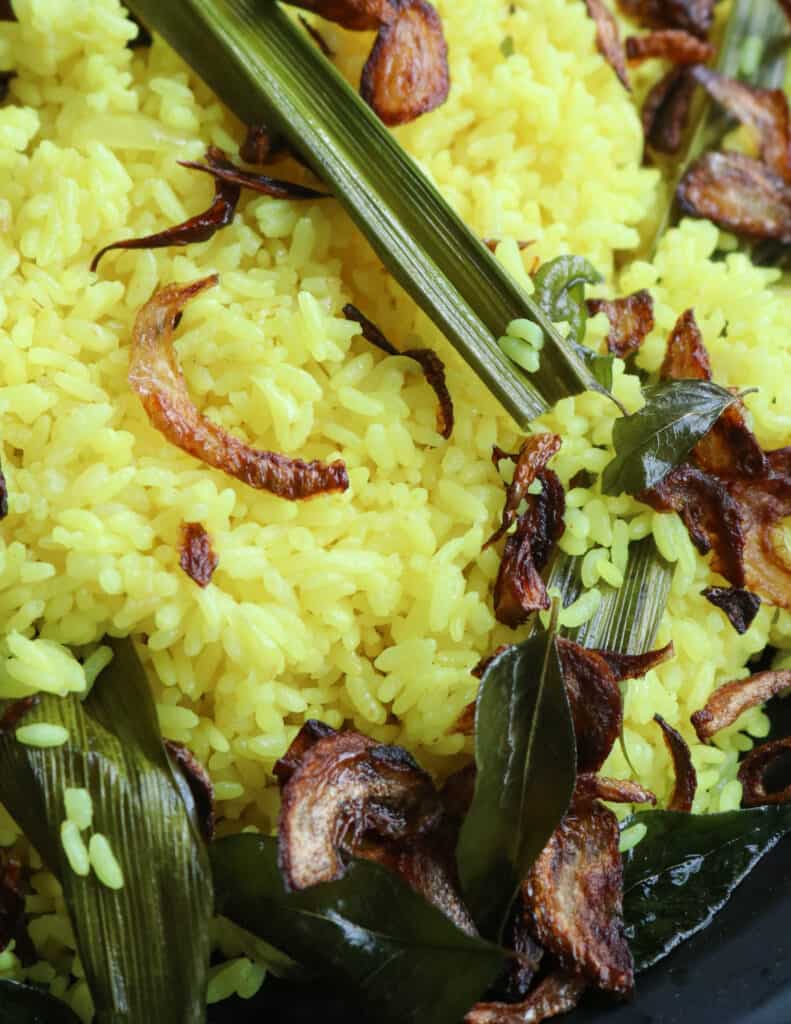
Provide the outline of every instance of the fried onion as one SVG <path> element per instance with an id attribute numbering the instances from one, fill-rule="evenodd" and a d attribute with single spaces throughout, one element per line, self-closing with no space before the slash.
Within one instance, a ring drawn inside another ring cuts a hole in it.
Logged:
<path id="1" fill-rule="evenodd" d="M 492 457 L 495 467 L 499 470 L 500 462 L 509 460 L 515 463 L 515 469 L 511 483 L 506 486 L 506 499 L 503 511 L 501 524 L 484 544 L 485 548 L 497 542 L 508 530 L 517 518 L 518 510 L 523 501 L 528 500 L 530 487 L 545 468 L 552 457 L 559 451 L 562 442 L 558 435 L 545 432 L 529 436 L 522 445 L 518 453 L 508 453 L 495 446 Z"/>
<path id="2" fill-rule="evenodd" d="M 587 981 L 579 976 L 560 971 L 556 971 L 546 977 L 526 999 L 519 1003 L 478 1003 L 467 1014 L 464 1019 L 464 1024 L 537 1024 L 555 1016 L 569 1012 L 575 1008 L 588 985 Z"/>
<path id="3" fill-rule="evenodd" d="M 678 65 L 705 64 L 714 54 L 713 46 L 688 32 L 680 29 L 664 29 L 651 32 L 646 35 L 628 37 L 626 41 L 626 57 L 631 62 L 638 63 L 644 60 L 654 58 L 665 58 Z"/>
<path id="4" fill-rule="evenodd" d="M 674 788 L 667 806 L 669 811 L 687 812 L 691 811 L 697 787 L 697 774 L 692 762 L 690 749 L 683 736 L 659 715 L 655 713 L 654 720 L 662 731 L 664 740 L 674 766 L 675 782 Z"/>
<path id="5" fill-rule="evenodd" d="M 791 688 L 791 670 L 777 671 L 770 670 L 757 673 L 749 677 L 727 683 L 717 689 L 709 698 L 704 708 L 695 712 L 691 717 L 691 721 L 701 742 L 706 742 L 718 732 L 736 722 L 742 713 L 762 704 L 787 689 Z"/>
<path id="6" fill-rule="evenodd" d="M 651 28 L 678 28 L 689 32 L 703 39 L 707 37 L 713 22 L 715 0 L 618 0 L 619 8 L 628 16 Z"/>
<path id="7" fill-rule="evenodd" d="M 567 813 L 531 869 L 521 889 L 535 939 L 557 958 L 565 971 L 583 977 L 598 988 L 626 995 L 633 989 L 633 960 L 626 937 L 622 913 L 623 880 L 617 817 L 597 800 L 578 790 Z"/>
<path id="8" fill-rule="evenodd" d="M 791 133 L 788 102 L 784 91 L 780 89 L 764 89 L 725 76 L 709 68 L 701 66 L 693 69 L 691 73 L 695 79 L 713 98 L 742 123 L 751 127 L 757 132 L 760 140 L 762 160 L 774 173 L 787 182 L 791 182 L 791 160 L 790 155 Z"/>
<path id="9" fill-rule="evenodd" d="M 437 108 L 448 98 L 450 84 L 447 47 L 440 18 L 434 8 L 424 0 L 401 0 L 395 7 L 395 17 L 382 25 L 362 73 L 360 91 L 363 98 L 387 126 L 403 124 Z"/>
<path id="10" fill-rule="evenodd" d="M 375 30 L 393 19 L 395 12 L 395 4 L 390 0 L 288 0 L 291 5 L 300 7 L 319 15 L 324 19 L 334 22 L 347 29 L 354 30 Z"/>
<path id="11" fill-rule="evenodd" d="M 436 419 L 436 430 L 446 441 L 451 436 L 454 423 L 454 407 L 446 382 L 444 363 L 432 349 L 425 348 L 400 351 L 393 346 L 375 324 L 366 317 L 361 311 L 351 304 L 346 304 L 342 310 L 346 319 L 359 324 L 363 338 L 389 355 L 402 355 L 418 363 L 422 370 L 426 381 L 434 391 L 438 400 Z"/>
<path id="12" fill-rule="evenodd" d="M 130 359 L 129 382 L 140 398 L 151 424 L 171 442 L 189 454 L 254 488 L 267 490 L 278 496 L 294 500 L 309 498 L 319 494 L 344 491 L 348 488 L 348 478 L 344 464 L 338 460 L 328 465 L 317 461 L 309 463 L 282 455 L 252 448 L 199 413 L 189 397 L 185 381 L 173 349 L 172 336 L 176 319 L 188 301 L 218 283 L 216 274 L 188 284 L 172 284 L 158 291 L 140 311 L 135 322 Z"/>
<path id="13" fill-rule="evenodd" d="M 0 733 L 7 731 L 13 731 L 24 716 L 41 701 L 37 695 L 32 695 L 27 697 L 21 698 L 8 705 L 4 712 L 0 718 Z"/>
<path id="14" fill-rule="evenodd" d="M 183 774 L 195 802 L 196 811 L 203 836 L 208 843 L 214 838 L 216 821 L 214 787 L 209 774 L 190 749 L 183 744 L 166 739 L 164 743 L 169 755 Z"/>
<path id="15" fill-rule="evenodd" d="M 600 53 L 613 69 L 621 83 L 627 91 L 631 91 L 631 85 L 629 80 L 624 49 L 617 21 L 612 13 L 602 0 L 585 0 L 588 14 L 596 26 L 596 36 L 597 46 Z"/>
<path id="16" fill-rule="evenodd" d="M 431 779 L 402 748 L 382 746 L 358 732 L 330 733 L 308 745 L 297 766 L 283 786 L 279 828 L 279 861 L 284 878 L 291 889 L 298 890 L 343 877 L 345 869 L 343 853 L 360 853 L 367 833 L 373 833 L 374 838 L 403 841 L 420 835 L 436 825 L 441 815 L 441 806 Z"/>
<path id="17" fill-rule="evenodd" d="M 614 300 L 590 299 L 586 302 L 589 315 L 594 316 L 603 311 L 610 322 L 610 330 L 606 338 L 608 350 L 620 358 L 625 359 L 637 352 L 648 334 L 654 328 L 653 300 L 650 294 L 645 288 L 628 296 Z"/>
<path id="18" fill-rule="evenodd" d="M 181 527 L 181 550 L 179 564 L 183 571 L 196 583 L 203 588 L 208 585 L 218 564 L 219 560 L 211 545 L 211 539 L 208 533 L 201 523 L 189 522 L 182 522 Z"/>
<path id="19" fill-rule="evenodd" d="M 784 181 L 762 162 L 736 152 L 710 152 L 705 154 L 688 169 L 678 186 L 677 195 L 681 209 L 691 216 L 710 220 L 720 227 L 737 234 L 760 239 L 774 239 L 786 243 L 791 242 L 791 192 Z"/>
<path id="20" fill-rule="evenodd" d="M 684 140 L 696 84 L 687 67 L 681 67 L 672 69 L 649 90 L 643 105 L 641 116 L 644 135 L 647 144 L 660 153 L 672 155 L 678 152 Z"/>
<path id="21" fill-rule="evenodd" d="M 742 807 L 753 807 L 791 802 L 791 784 L 777 790 L 767 790 L 766 774 L 779 762 L 785 763 L 791 748 L 791 736 L 763 744 L 747 754 L 739 766 L 738 777 L 743 789 Z"/>
<path id="22" fill-rule="evenodd" d="M 712 586 L 704 589 L 701 593 L 709 602 L 722 610 L 738 634 L 743 634 L 748 630 L 759 610 L 761 603 L 761 598 L 747 590 L 733 587 L 726 588 Z"/>

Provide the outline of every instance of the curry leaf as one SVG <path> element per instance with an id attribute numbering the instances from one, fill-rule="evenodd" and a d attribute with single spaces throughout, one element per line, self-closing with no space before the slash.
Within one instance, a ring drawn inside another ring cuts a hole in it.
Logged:
<path id="1" fill-rule="evenodd" d="M 205 1018 L 205 992 L 209 953 L 209 928 L 213 899 L 207 852 L 196 825 L 194 807 L 188 788 L 177 780 L 161 741 L 155 707 L 144 672 L 130 641 L 111 641 L 115 656 L 83 703 L 74 695 L 64 698 L 47 695 L 25 716 L 25 725 L 46 721 L 66 727 L 68 740 L 62 747 L 43 749 L 22 745 L 11 731 L 0 734 L 0 799 L 63 885 L 64 895 L 100 1024 L 160 1020 L 175 1024 L 196 1024 Z M 101 884 L 93 873 L 83 878 L 71 871 L 58 837 L 65 816 L 64 788 L 87 787 L 94 804 L 93 830 L 106 836 L 124 872 L 125 885 L 117 892 Z"/>
<path id="2" fill-rule="evenodd" d="M 508 953 L 480 939 L 467 935 L 393 873 L 373 862 L 351 860 L 343 879 L 297 892 L 287 893 L 277 861 L 277 841 L 272 838 L 247 834 L 220 839 L 210 849 L 219 912 L 296 959 L 328 976 L 354 987 L 376 1014 L 375 1019 L 396 1024 L 457 1024 L 505 966 Z"/>
<path id="3" fill-rule="evenodd" d="M 612 387 L 613 373 L 613 355 L 599 355 L 583 344 L 587 320 L 587 309 L 585 301 L 585 284 L 601 283 L 602 277 L 589 261 L 579 256 L 561 256 L 542 265 L 534 277 L 535 300 L 553 323 L 566 322 L 571 330 L 567 341 L 578 356 L 583 361 L 599 384 L 608 390 Z"/>
<path id="4" fill-rule="evenodd" d="M 680 943 L 707 926 L 739 884 L 759 861 L 791 828 L 791 806 L 772 806 L 747 810 L 701 815 L 664 811 L 641 812 L 626 821 L 623 827 L 639 822 L 648 828 L 647 834 L 639 844 L 625 855 L 624 908 L 627 930 L 638 971 L 649 967 L 665 956 Z"/>
<path id="5" fill-rule="evenodd" d="M 474 797 L 460 834 L 457 852 L 459 870 L 466 901 L 483 935 L 498 938 L 519 885 L 568 808 L 574 786 L 576 755 L 574 736 L 553 627 L 503 651 L 489 666 L 482 679 L 476 707 L 475 739 L 476 779 Z"/>
<path id="6" fill-rule="evenodd" d="M 645 406 L 635 413 L 616 420 L 613 429 L 613 442 L 615 457 L 605 468 L 602 478 L 602 490 L 608 495 L 634 494 L 658 484 L 670 471 L 683 462 L 694 447 L 710 430 L 724 410 L 737 399 L 733 394 L 712 382 L 696 380 L 677 380 L 649 386 L 644 389 Z"/>
<path id="7" fill-rule="evenodd" d="M 67 1004 L 34 987 L 0 979 L 0 1020 L 5 1024 L 79 1024 L 79 1019 Z"/>

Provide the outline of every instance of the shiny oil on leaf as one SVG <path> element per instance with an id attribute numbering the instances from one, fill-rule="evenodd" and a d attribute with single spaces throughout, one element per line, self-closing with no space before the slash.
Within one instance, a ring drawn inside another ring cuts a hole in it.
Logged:
<path id="1" fill-rule="evenodd" d="M 602 491 L 608 495 L 636 494 L 659 483 L 668 473 L 684 461 L 697 443 L 709 432 L 725 409 L 736 401 L 736 397 L 725 389 L 709 381 L 695 380 L 677 380 L 649 386 L 644 389 L 645 406 L 634 414 L 616 419 L 613 430 L 614 459 L 605 467 L 602 478 Z"/>

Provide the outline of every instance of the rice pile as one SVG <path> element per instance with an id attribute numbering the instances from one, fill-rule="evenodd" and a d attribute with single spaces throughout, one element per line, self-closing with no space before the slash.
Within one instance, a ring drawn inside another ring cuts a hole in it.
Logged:
<path id="1" fill-rule="evenodd" d="M 225 831 L 274 826 L 278 800 L 270 769 L 305 719 L 313 717 L 404 745 L 442 775 L 471 747 L 451 726 L 477 690 L 469 668 L 496 645 L 515 636 L 494 622 L 490 595 L 499 555 L 480 549 L 500 514 L 504 490 L 489 461 L 493 443 L 512 451 L 520 442 L 514 426 L 425 318 L 390 280 L 334 201 L 299 203 L 244 197 L 233 225 L 206 244 L 154 252 L 111 253 L 95 276 L 87 271 L 92 254 L 109 241 L 159 230 L 207 207 L 212 183 L 175 162 L 200 158 L 209 141 L 234 154 L 244 130 L 165 45 L 132 52 L 125 45 L 136 32 L 116 0 L 14 0 L 19 24 L 0 24 L 0 67 L 18 71 L 0 115 L 0 434 L 11 512 L 0 528 L 0 698 L 42 689 L 84 690 L 106 662 L 103 634 L 138 636 L 166 736 L 187 744 L 213 775 Z M 650 227 L 662 189 L 656 172 L 642 167 L 642 133 L 633 104 L 594 48 L 594 29 L 580 0 L 525 0 L 513 5 L 445 0 L 438 4 L 451 49 L 453 87 L 446 107 L 399 131 L 400 138 L 475 231 L 507 240 L 497 254 L 525 285 L 531 260 L 571 252 L 587 256 L 607 277 L 606 294 L 651 288 L 658 322 L 640 357 L 655 370 L 677 314 L 694 304 L 719 383 L 760 388 L 746 400 L 763 447 L 780 447 L 791 437 L 791 301 L 777 271 L 755 269 L 739 254 L 712 261 L 719 237 L 712 225 L 688 222 L 665 237 L 654 263 L 628 262 L 617 278 L 613 268 Z M 658 711 L 688 739 L 700 775 L 695 811 L 737 808 L 736 758 L 769 728 L 765 714 L 755 710 L 711 746 L 697 744 L 688 718 L 717 684 L 746 673 L 745 661 L 769 642 L 791 649 L 791 617 L 765 607 L 741 638 L 698 592 L 714 579 L 675 517 L 574 487 L 562 549 L 585 557 L 585 584 L 619 583 L 629 541 L 653 532 L 661 552 L 675 564 L 672 593 L 658 644 L 673 639 L 678 657 L 627 687 L 625 739 L 640 780 L 663 797 L 670 789 L 669 759 L 652 716 Z M 352 481 L 348 493 L 297 505 L 252 490 L 186 456 L 151 428 L 125 377 L 133 316 L 158 285 L 215 272 L 221 284 L 188 306 L 176 343 L 191 393 L 202 411 L 251 443 L 307 458 L 344 458 Z M 43 960 L 25 971 L 10 951 L 0 957 L 0 975 L 47 983 L 89 1021 L 90 1000 L 55 880 L 43 870 L 33 876 L 30 931 Z M 554 466 L 566 487 L 578 471 L 604 468 L 615 407 L 593 394 L 563 401 L 541 423 L 564 437 Z M 401 347 L 431 345 L 445 359 L 458 421 L 450 443 L 434 430 L 434 397 L 411 361 L 374 352 L 341 315 L 344 302 L 353 301 Z M 181 521 L 202 522 L 220 559 L 212 584 L 202 591 L 178 566 Z M 236 960 L 214 979 L 213 996 L 254 990 L 263 974 L 250 960 Z M 326 28 L 342 69 L 356 80 L 371 39 Z M 615 392 L 631 410 L 639 404 L 639 384 L 618 366 Z M 16 826 L 0 807 L 0 846 L 22 845 Z M 631 771 L 617 748 L 604 771 L 625 778 Z M 591 612 L 596 593 L 564 613 L 569 622 Z M 590 322 L 589 345 L 604 338 L 606 320 Z M 294 180 L 301 172 L 290 163 L 275 171 Z M 521 255 L 516 239 L 536 241 Z"/>

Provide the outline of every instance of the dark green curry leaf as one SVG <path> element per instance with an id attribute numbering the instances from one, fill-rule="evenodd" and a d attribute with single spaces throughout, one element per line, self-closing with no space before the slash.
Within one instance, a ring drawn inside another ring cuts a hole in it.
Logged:
<path id="1" fill-rule="evenodd" d="M 569 324 L 571 331 L 571 338 L 579 344 L 583 342 L 587 317 L 584 292 L 585 283 L 594 284 L 602 282 L 602 277 L 589 261 L 580 256 L 562 256 L 541 265 L 534 278 L 535 291 L 534 298 L 541 308 L 554 323 L 564 321 Z"/>
<path id="2" fill-rule="evenodd" d="M 35 987 L 4 980 L 0 980 L 0 1020 L 5 1024 L 79 1024 L 79 1019 L 66 1003 L 51 996 L 45 992 Z"/>
<path id="3" fill-rule="evenodd" d="M 62 747 L 42 749 L 18 743 L 12 730 L 0 734 L 0 799 L 62 884 L 81 958 L 96 1007 L 98 1024 L 160 1020 L 175 1024 L 197 1024 L 205 1019 L 205 994 L 209 954 L 209 925 L 214 904 L 207 852 L 196 822 L 194 803 L 188 788 L 177 780 L 163 746 L 149 685 L 131 641 L 111 641 L 115 656 L 83 703 L 74 695 L 64 698 L 46 695 L 25 716 L 24 725 L 47 722 L 65 726 L 69 737 Z M 124 873 L 125 886 L 116 892 L 101 884 L 93 873 L 81 878 L 70 869 L 58 836 L 65 817 L 64 788 L 87 787 L 94 803 L 93 831 L 106 835 Z"/>
<path id="4" fill-rule="evenodd" d="M 480 939 L 465 934 L 392 872 L 377 864 L 353 859 L 343 879 L 297 892 L 287 893 L 277 861 L 277 842 L 274 838 L 245 834 L 215 841 L 210 850 L 219 912 L 311 968 L 353 987 L 374 1011 L 375 1019 L 396 1024 L 457 1024 L 506 965 L 507 952 Z"/>
<path id="5" fill-rule="evenodd" d="M 707 926 L 739 884 L 759 861 L 791 828 L 791 806 L 786 805 L 704 815 L 657 811 L 639 813 L 624 823 L 624 828 L 639 821 L 649 829 L 643 840 L 625 855 L 624 910 L 630 943 L 638 971 L 649 967 L 665 956 L 680 943 Z"/>
<path id="6" fill-rule="evenodd" d="M 535 300 L 553 322 L 568 322 L 570 330 L 567 340 L 578 357 L 583 361 L 599 384 L 609 391 L 613 378 L 613 355 L 599 355 L 583 344 L 588 316 L 585 300 L 585 285 L 599 283 L 603 278 L 588 260 L 577 256 L 561 256 L 542 265 L 534 277 L 535 291 Z"/>
<path id="7" fill-rule="evenodd" d="M 697 380 L 677 380 L 649 386 L 644 389 L 645 405 L 638 412 L 615 421 L 613 432 L 614 459 L 605 467 L 602 478 L 602 489 L 606 494 L 617 495 L 623 493 L 636 494 L 659 483 L 669 472 L 683 462 L 697 443 L 708 433 L 724 410 L 736 400 L 736 396 L 713 382 Z"/>
<path id="8" fill-rule="evenodd" d="M 462 827 L 457 850 L 458 865 L 466 901 L 483 935 L 498 939 L 517 889 L 568 807 L 575 783 L 576 749 L 554 632 L 539 632 L 522 643 L 509 647 L 492 661 L 482 678 L 477 702 L 475 732 L 476 783 L 472 804 Z"/>

